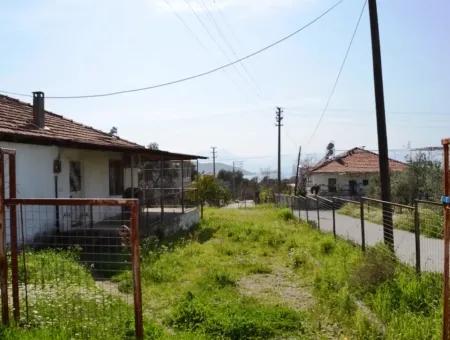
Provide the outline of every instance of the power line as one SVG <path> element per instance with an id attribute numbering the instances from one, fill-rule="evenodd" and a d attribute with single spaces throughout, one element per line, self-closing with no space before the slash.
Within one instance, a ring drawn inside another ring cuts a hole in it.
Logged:
<path id="1" fill-rule="evenodd" d="M 209 37 L 217 47 L 222 54 L 228 62 L 232 61 L 229 57 L 227 53 L 224 49 L 211 32 L 206 24 L 189 1 L 190 0 L 184 0 L 184 1 L 194 15 L 197 20 L 205 31 Z M 245 82 L 245 78 L 240 71 L 236 66 L 237 65 L 233 65 L 233 69 L 235 70 L 239 77 L 241 77 Z M 208 12 L 208 8 L 205 7 L 205 8 Z"/>
<path id="2" fill-rule="evenodd" d="M 342 62 L 340 67 L 336 78 L 331 91 L 328 97 L 324 108 L 322 112 L 318 122 L 315 127 L 312 134 L 307 142 L 307 146 L 314 137 L 322 121 L 337 87 L 338 83 L 346 62 L 353 43 L 355 37 L 361 21 L 367 2 L 367 0 L 364 0 L 364 2 L 354 30 Z"/>
<path id="3" fill-rule="evenodd" d="M 215 28 L 218 33 L 220 38 L 222 39 L 225 44 L 226 47 L 231 51 L 232 55 L 236 58 L 238 58 L 238 56 L 233 46 L 227 38 L 220 26 L 214 15 L 204 1 L 205 0 L 200 0 L 200 2 L 207 12 L 208 15 Z M 249 83 L 255 87 L 257 96 L 262 99 L 260 93 L 259 94 L 260 91 L 258 86 L 249 72 L 247 68 L 244 63 L 240 62 L 239 64 L 247 76 Z"/>
<path id="4" fill-rule="evenodd" d="M 170 0 L 164 0 L 167 5 L 168 5 L 172 12 L 183 25 L 193 36 L 198 43 L 206 52 L 211 54 L 211 56 L 215 59 L 216 59 L 214 54 L 210 53 L 210 51 L 202 42 L 201 40 L 195 32 L 188 24 L 183 18 L 173 7 L 169 1 Z M 223 70 L 224 74 L 226 74 L 234 85 L 239 88 L 239 85 L 235 80 L 227 71 L 228 70 Z M 189 6 L 187 2 L 185 3 Z"/>
<path id="5" fill-rule="evenodd" d="M 312 25 L 321 19 L 341 4 L 345 0 L 340 0 L 316 17 L 296 30 L 289 34 L 264 47 L 242 57 L 230 62 L 203 72 L 182 78 L 166 82 L 139 88 L 94 94 L 65 96 L 48 96 L 45 98 L 56 99 L 78 99 L 89 98 L 104 97 L 128 93 L 144 91 L 163 87 L 173 85 L 198 78 L 211 74 L 251 58 L 264 52 L 275 46 L 280 44 L 296 35 Z M 30 94 L 19 93 L 15 92 L 13 95 L 27 97 L 31 97 Z M 0 90 L 0 92 L 7 93 L 13 93 L 10 91 L 6 91 Z"/>

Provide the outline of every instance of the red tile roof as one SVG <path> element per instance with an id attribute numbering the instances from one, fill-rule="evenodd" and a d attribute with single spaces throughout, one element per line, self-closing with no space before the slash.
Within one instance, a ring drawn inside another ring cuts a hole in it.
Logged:
<path id="1" fill-rule="evenodd" d="M 163 155 L 169 159 L 188 159 L 205 158 L 200 156 L 180 154 L 175 154 L 165 151 L 147 149 L 143 146 L 109 134 L 94 128 L 81 124 L 57 114 L 45 111 L 45 128 L 38 128 L 32 123 L 33 115 L 33 109 L 32 105 L 4 95 L 0 95 L 0 140 L 33 144 L 56 145 L 80 148 L 120 151 L 142 152 L 150 156 L 159 156 Z"/>
<path id="2" fill-rule="evenodd" d="M 313 167 L 311 173 L 375 173 L 379 172 L 379 155 L 373 152 L 359 148 L 354 148 L 344 153 L 339 155 L 334 158 L 320 163 Z M 389 164 L 391 171 L 402 171 L 406 169 L 407 165 L 402 162 L 390 159 Z"/>

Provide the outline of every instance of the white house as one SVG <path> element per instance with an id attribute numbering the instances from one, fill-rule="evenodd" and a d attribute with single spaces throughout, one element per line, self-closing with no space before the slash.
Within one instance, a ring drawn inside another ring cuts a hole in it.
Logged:
<path id="1" fill-rule="evenodd" d="M 16 150 L 17 198 L 114 198 L 123 197 L 126 188 L 139 186 L 137 173 L 141 170 L 142 160 L 151 160 L 157 162 L 174 161 L 187 161 L 204 157 L 148 149 L 140 145 L 76 122 L 59 115 L 44 110 L 44 94 L 40 92 L 33 92 L 33 105 L 0 94 L 0 147 Z M 80 224 L 89 212 L 74 210 L 68 213 L 71 218 L 61 219 L 61 224 L 65 221 L 72 225 Z M 55 226 L 54 218 L 47 216 L 47 229 Z"/>
<path id="2" fill-rule="evenodd" d="M 320 190 L 319 193 L 324 194 L 346 196 L 360 196 L 365 194 L 369 181 L 370 177 L 379 173 L 379 157 L 376 153 L 360 148 L 356 147 L 352 149 L 325 161 L 321 161 L 309 170 L 308 187 L 319 186 Z M 406 169 L 407 165 L 402 162 L 391 159 L 389 159 L 390 172 L 402 171 Z"/>

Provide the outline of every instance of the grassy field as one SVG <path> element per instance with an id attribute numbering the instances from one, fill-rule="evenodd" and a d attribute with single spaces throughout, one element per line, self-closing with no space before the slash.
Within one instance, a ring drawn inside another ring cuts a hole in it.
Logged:
<path id="1" fill-rule="evenodd" d="M 443 221 L 442 208 L 440 207 L 427 208 L 421 207 L 419 210 L 419 218 L 421 234 L 433 238 L 443 238 Z M 414 215 L 414 210 L 396 208 L 393 213 L 393 218 L 394 228 L 415 232 Z M 378 206 L 372 206 L 367 209 L 367 205 L 364 213 L 365 219 L 376 224 L 382 224 L 382 207 L 377 205 Z M 360 206 L 353 204 L 344 204 L 337 212 L 337 213 L 358 218 L 360 218 Z"/>
<path id="2" fill-rule="evenodd" d="M 261 339 L 265 338 L 314 339 L 431 339 L 440 337 L 440 308 L 441 276 L 424 273 L 419 279 L 412 270 L 397 263 L 382 246 L 370 249 L 364 257 L 359 249 L 344 241 L 338 241 L 294 220 L 289 210 L 260 207 L 252 209 L 206 209 L 205 219 L 195 231 L 173 240 L 146 239 L 142 247 L 142 285 L 147 338 L 172 339 Z M 36 314 L 56 313 L 68 326 L 55 328 L 43 322 L 33 323 L 29 329 L 21 330 L 15 328 L 3 329 L 0 337 L 8 339 L 76 338 L 82 328 L 84 338 L 104 339 L 127 338 L 132 328 L 128 314 L 129 307 L 112 295 L 111 300 L 118 304 L 112 317 L 113 323 L 99 333 L 99 323 L 109 323 L 106 319 L 95 320 L 84 326 L 75 314 L 52 308 L 53 302 L 36 306 Z M 131 288 L 130 274 L 126 272 L 113 278 L 122 294 L 127 294 Z M 44 254 L 53 263 L 62 260 L 52 254 Z M 75 261 L 64 257 L 65 265 L 78 266 Z"/>

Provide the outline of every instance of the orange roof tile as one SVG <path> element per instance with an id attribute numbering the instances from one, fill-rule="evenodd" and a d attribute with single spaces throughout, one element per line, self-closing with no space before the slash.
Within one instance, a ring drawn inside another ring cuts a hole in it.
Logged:
<path id="1" fill-rule="evenodd" d="M 334 158 L 320 163 L 313 167 L 311 173 L 375 173 L 379 172 L 379 155 L 373 152 L 359 148 L 354 148 L 344 153 L 339 155 Z M 405 163 L 391 159 L 389 159 L 389 166 L 392 171 L 401 171 L 405 170 L 407 166 Z"/>

